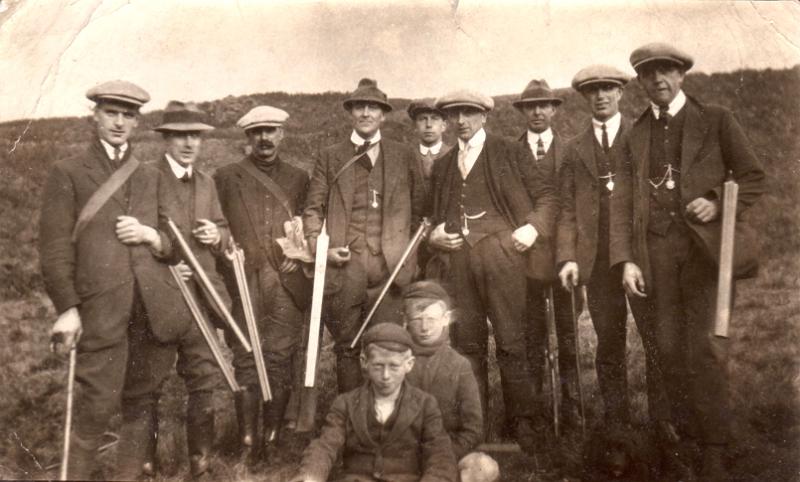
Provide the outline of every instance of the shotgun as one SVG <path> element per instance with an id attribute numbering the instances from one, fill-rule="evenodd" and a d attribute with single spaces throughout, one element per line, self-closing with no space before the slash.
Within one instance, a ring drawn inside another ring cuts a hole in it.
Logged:
<path id="1" fill-rule="evenodd" d="M 733 281 L 732 277 L 733 273 L 734 238 L 735 231 L 738 190 L 738 184 L 732 180 L 724 182 L 723 189 L 723 197 L 719 273 L 714 328 L 715 337 L 727 338 L 731 312 Z"/>

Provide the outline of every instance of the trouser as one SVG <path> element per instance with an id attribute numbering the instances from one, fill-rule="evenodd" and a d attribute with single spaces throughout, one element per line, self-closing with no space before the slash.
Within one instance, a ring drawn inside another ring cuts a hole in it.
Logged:
<path id="1" fill-rule="evenodd" d="M 344 266 L 339 278 L 341 282 L 340 289 L 324 299 L 323 319 L 334 340 L 334 351 L 336 355 L 337 371 L 337 380 L 339 393 L 343 393 L 359 387 L 363 380 L 359 357 L 361 349 L 360 344 L 351 349 L 350 345 L 372 306 L 375 302 L 390 274 L 388 267 L 382 254 L 373 254 L 365 249 L 360 252 L 352 251 L 352 259 Z M 393 283 L 370 322 L 370 327 L 383 322 L 403 323 L 401 288 Z"/>
<path id="2" fill-rule="evenodd" d="M 509 420 L 520 418 L 531 418 L 539 414 L 531 401 L 535 399 L 534 391 L 529 379 L 529 366 L 526 351 L 526 326 L 525 303 L 519 303 L 526 297 L 525 257 L 514 249 L 510 230 L 503 230 L 487 236 L 471 247 L 465 243 L 459 250 L 438 256 L 448 258 L 442 264 L 448 266 L 441 275 L 444 281 L 451 286 L 458 318 L 451 326 L 452 345 L 469 360 L 479 384 L 484 412 L 487 406 L 487 376 L 488 338 L 487 315 L 492 322 L 495 336 L 497 361 L 500 369 L 506 415 Z"/>
<path id="3" fill-rule="evenodd" d="M 651 369 L 648 361 L 648 390 L 651 418 L 672 421 L 684 435 L 697 438 L 705 444 L 726 444 L 729 436 L 728 374 L 727 369 L 729 341 L 713 335 L 717 288 L 717 267 L 692 238 L 687 227 L 674 223 L 664 237 L 648 232 L 647 243 L 650 265 L 651 282 L 647 298 L 630 297 L 631 306 L 638 324 L 645 328 L 646 336 L 657 345 L 657 363 L 654 373 L 662 376 L 663 386 L 650 388 Z"/>

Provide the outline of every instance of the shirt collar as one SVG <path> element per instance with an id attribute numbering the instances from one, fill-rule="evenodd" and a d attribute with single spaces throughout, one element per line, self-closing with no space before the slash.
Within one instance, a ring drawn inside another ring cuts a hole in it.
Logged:
<path id="1" fill-rule="evenodd" d="M 114 159 L 115 146 L 113 146 L 105 140 L 100 139 L 101 144 L 103 147 L 109 159 L 112 160 Z M 122 158 L 126 152 L 129 146 L 127 142 L 122 145 L 118 146 L 120 153 L 120 158 Z"/>
<path id="2" fill-rule="evenodd" d="M 482 128 L 476 132 L 468 142 L 464 142 L 462 139 L 458 138 L 459 150 L 464 150 L 467 143 L 472 150 L 472 148 L 481 147 L 485 143 L 486 137 L 486 131 Z"/>
<path id="3" fill-rule="evenodd" d="M 527 132 L 527 138 L 530 145 L 534 145 L 537 143 L 539 138 L 541 138 L 544 144 L 548 145 L 552 142 L 554 135 L 552 130 L 553 129 L 549 128 L 544 131 L 540 133 L 536 133 L 529 130 Z"/>
<path id="4" fill-rule="evenodd" d="M 667 108 L 667 112 L 672 116 L 677 115 L 686 103 L 687 99 L 685 95 L 681 89 L 675 97 L 670 103 Z M 651 107 L 654 117 L 658 119 L 661 108 L 657 105 L 651 102 Z"/>
<path id="5" fill-rule="evenodd" d="M 356 146 L 362 146 L 367 140 L 361 136 L 353 129 L 350 140 Z M 381 133 L 379 129 L 375 134 L 369 141 L 371 145 L 377 143 L 381 141 Z"/>
<path id="6" fill-rule="evenodd" d="M 185 167 L 172 158 L 169 154 L 165 154 L 168 163 L 172 171 L 176 178 L 181 179 L 186 173 L 191 179 L 192 175 L 192 165 L 190 165 Z"/>
<path id="7" fill-rule="evenodd" d="M 432 146 L 428 147 L 421 144 L 419 146 L 419 152 L 423 155 L 427 155 L 429 154 L 434 155 L 438 155 L 442 147 L 443 143 L 440 139 L 440 141 Z"/>
<path id="8" fill-rule="evenodd" d="M 594 118 L 592 118 L 592 122 L 594 129 L 598 130 L 602 129 L 602 125 L 605 124 L 608 133 L 612 131 L 616 132 L 619 128 L 621 121 L 621 115 L 618 111 L 614 116 L 605 121 L 601 121 Z"/>

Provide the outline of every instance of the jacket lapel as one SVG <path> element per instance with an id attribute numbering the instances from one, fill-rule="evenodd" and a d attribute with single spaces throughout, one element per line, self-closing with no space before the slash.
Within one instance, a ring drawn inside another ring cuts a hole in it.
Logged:
<path id="1" fill-rule="evenodd" d="M 359 440 L 366 441 L 373 447 L 378 446 L 370 436 L 368 428 L 368 422 L 369 410 L 373 410 L 370 403 L 369 387 L 368 382 L 360 386 L 355 403 L 349 405 L 349 417 L 352 423 L 354 432 L 357 434 Z"/>
<path id="2" fill-rule="evenodd" d="M 442 345 L 428 360 L 428 361 L 424 375 L 424 386 L 428 388 L 432 387 L 434 381 L 437 377 L 445 349 L 447 345 Z"/>
<path id="3" fill-rule="evenodd" d="M 343 171 L 336 181 L 338 191 L 345 209 L 344 213 L 350 213 L 352 209 L 353 196 L 353 192 L 355 180 L 354 169 L 352 165 Z M 349 141 L 344 141 L 336 151 L 336 158 L 334 174 L 356 153 Z"/>
<path id="4" fill-rule="evenodd" d="M 632 168 L 639 171 L 634 174 L 639 177 L 642 182 L 646 182 L 649 171 L 650 126 L 652 114 L 652 110 L 648 107 L 635 124 L 632 129 L 633 134 L 629 137 L 632 151 L 634 158 L 640 161 L 639 165 L 634 164 Z"/>
<path id="5" fill-rule="evenodd" d="M 709 129 L 708 123 L 703 122 L 702 113 L 700 109 L 691 99 L 687 99 L 685 106 L 686 112 L 686 116 L 682 132 L 681 165 L 680 169 L 682 173 L 686 173 L 696 158 L 702 146 Z"/>
<path id="6" fill-rule="evenodd" d="M 128 181 L 130 188 L 129 201 L 126 212 L 132 215 L 138 206 L 141 206 L 147 204 L 139 197 L 143 194 L 149 191 L 146 186 L 147 180 L 146 176 L 141 175 L 141 172 L 134 172 L 131 176 Z M 139 217 L 138 215 L 134 215 L 134 217 Z"/>
<path id="7" fill-rule="evenodd" d="M 406 173 L 402 172 L 405 163 L 401 163 L 398 159 L 395 159 L 396 152 L 387 148 L 386 143 L 381 142 L 381 154 L 383 157 L 384 181 L 384 193 L 382 207 L 384 214 L 383 218 L 384 224 L 389 217 L 385 215 L 387 207 L 391 205 L 391 199 L 401 180 L 405 178 Z"/>
<path id="8" fill-rule="evenodd" d="M 239 178 L 236 184 L 241 203 L 245 207 L 245 211 L 253 233 L 258 240 L 264 239 L 259 227 L 265 224 L 262 221 L 263 212 L 261 199 L 257 199 L 259 190 L 248 186 L 248 184 L 254 181 L 240 171 L 238 169 L 235 175 Z M 239 162 L 249 162 L 247 159 Z"/>
<path id="9" fill-rule="evenodd" d="M 590 126 L 581 138 L 577 145 L 577 151 L 584 164 L 595 179 L 597 179 L 599 174 L 598 174 L 594 152 L 594 142 L 596 142 L 592 125 Z"/>
<path id="10" fill-rule="evenodd" d="M 213 187 L 208 184 L 213 181 L 206 177 L 194 168 L 193 167 L 194 187 L 194 218 L 193 223 L 198 219 L 210 216 L 210 211 L 206 208 L 209 206 L 211 199 L 211 190 Z"/>
<path id="11" fill-rule="evenodd" d="M 397 417 L 386 439 L 386 443 L 396 440 L 413 422 L 420 409 L 420 403 L 418 397 L 412 393 L 411 387 L 404 380 L 402 389 L 403 391 L 402 396 L 395 409 L 398 410 Z"/>
<path id="12" fill-rule="evenodd" d="M 83 164 L 87 171 L 87 175 L 98 187 L 107 181 L 110 176 L 104 163 L 108 162 L 106 153 L 98 139 L 89 147 L 89 153 L 85 158 Z M 125 202 L 124 189 L 124 185 L 114 193 L 111 198 L 123 209 L 127 209 Z M 129 149 L 126 155 L 126 160 L 130 155 L 130 144 Z"/>
<path id="13" fill-rule="evenodd" d="M 448 203 L 450 199 L 450 190 L 454 175 L 459 177 L 458 181 L 460 182 L 460 173 L 457 167 L 458 146 L 454 146 L 442 159 L 440 162 L 446 163 L 443 167 L 444 172 L 444 176 L 437 181 L 441 183 L 441 194 L 438 198 L 439 204 L 437 211 L 441 221 L 446 221 L 448 207 Z"/>

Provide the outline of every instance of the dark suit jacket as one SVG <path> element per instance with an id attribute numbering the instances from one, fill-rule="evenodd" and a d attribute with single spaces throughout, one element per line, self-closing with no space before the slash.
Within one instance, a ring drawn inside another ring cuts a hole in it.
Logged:
<path id="1" fill-rule="evenodd" d="M 565 140 L 553 129 L 553 139 L 545 156 L 542 160 L 538 161 L 534 158 L 527 139 L 527 130 L 520 136 L 519 140 L 525 147 L 527 151 L 531 154 L 531 160 L 536 163 L 538 167 L 550 176 L 555 176 L 559 173 L 564 160 L 565 152 Z"/>
<path id="2" fill-rule="evenodd" d="M 413 153 L 408 147 L 384 138 L 380 142 L 384 165 L 385 190 L 382 207 L 382 252 L 390 272 L 396 267 L 413 234 L 412 230 L 419 224 L 426 208 L 422 175 L 417 166 Z M 305 236 L 317 236 L 321 230 L 323 220 L 327 218 L 326 228 L 329 235 L 331 248 L 348 245 L 347 233 L 353 201 L 355 176 L 353 166 L 349 167 L 334 181 L 334 177 L 339 170 L 354 154 L 354 147 L 348 139 L 323 150 L 316 161 L 307 196 L 303 217 Z M 347 266 L 337 267 L 329 265 L 326 272 L 326 288 L 329 293 L 337 291 L 341 284 L 340 277 Z M 412 256 L 404 265 L 394 282 L 399 286 L 403 286 L 409 282 L 415 271 L 416 257 Z"/>
<path id="3" fill-rule="evenodd" d="M 569 261 L 577 262 L 582 283 L 590 279 L 597 253 L 599 204 L 601 190 L 606 190 L 605 183 L 599 181 L 599 176 L 607 174 L 598 172 L 595 156 L 596 139 L 591 122 L 589 127 L 567 144 L 560 172 L 561 199 L 562 203 L 557 225 L 556 265 Z M 630 129 L 630 123 L 624 116 L 609 153 L 610 163 L 618 170 L 622 167 L 623 138 Z M 616 196 L 619 191 L 615 189 L 609 193 L 609 201 Z"/>
<path id="4" fill-rule="evenodd" d="M 55 163 L 45 185 L 40 221 L 39 242 L 40 259 L 45 288 L 59 314 L 76 305 L 81 317 L 83 332 L 79 345 L 81 350 L 92 351 L 110 346 L 126 339 L 129 319 L 134 297 L 134 286 L 138 286 L 152 328 L 168 325 L 180 314 L 169 286 L 170 278 L 164 264 L 158 262 L 149 248 L 142 245 L 127 246 L 118 241 L 115 232 L 117 217 L 123 215 L 133 216 L 143 224 L 158 228 L 158 170 L 144 163 L 133 173 L 126 183 L 94 216 L 75 243 L 70 240 L 79 213 L 90 197 L 110 176 L 107 156 L 99 140 L 95 140 L 85 152 Z M 162 243 L 166 251 L 170 251 L 170 240 L 161 232 Z M 131 146 L 122 161 L 127 161 L 133 151 Z M 127 203 L 125 190 L 129 195 Z"/>
<path id="5" fill-rule="evenodd" d="M 484 427 L 479 388 L 469 361 L 448 344 L 440 345 L 432 355 L 426 355 L 415 351 L 415 365 L 407 377 L 408 382 L 435 397 L 441 411 L 444 427 L 450 437 L 456 459 L 459 460 L 472 450 L 484 439 Z"/>
<path id="6" fill-rule="evenodd" d="M 443 143 L 439 153 L 433 156 L 433 165 L 431 168 L 431 172 L 430 176 L 426 176 L 423 164 L 425 160 L 423 155 L 419 151 L 419 146 L 418 142 L 413 148 L 418 170 L 423 173 L 425 194 L 428 198 L 431 193 L 431 179 L 433 166 L 451 150 L 453 146 Z"/>
<path id="7" fill-rule="evenodd" d="M 245 266 L 249 276 L 266 265 L 279 274 L 282 285 L 288 290 L 299 307 L 303 308 L 308 302 L 309 288 L 307 280 L 299 268 L 291 273 L 280 273 L 279 268 L 284 259 L 283 252 L 275 240 L 285 236 L 284 222 L 290 220 L 290 216 L 275 196 L 256 179 L 237 165 L 244 163 L 253 163 L 249 157 L 235 164 L 231 164 L 218 169 L 214 175 L 223 211 L 230 224 L 230 228 L 236 243 L 240 245 L 245 254 Z M 289 207 L 294 216 L 301 214 L 308 188 L 309 178 L 305 171 L 290 165 L 278 158 L 272 174 L 272 179 L 283 188 L 289 201 Z"/>
<path id="8" fill-rule="evenodd" d="M 558 197 L 551 178 L 535 167 L 531 153 L 524 150 L 521 144 L 512 142 L 488 133 L 481 155 L 485 153 L 487 162 L 483 164 L 493 202 L 513 229 L 530 224 L 538 231 L 539 237 L 527 253 L 528 259 L 527 276 L 537 279 L 551 279 L 553 275 L 553 257 L 552 243 L 546 241 L 555 237 L 555 222 L 558 206 Z M 433 226 L 445 222 L 449 204 L 453 200 L 450 191 L 454 177 L 461 181 L 461 176 L 458 166 L 458 149 L 454 148 L 435 165 L 433 177 Z"/>
<path id="9" fill-rule="evenodd" d="M 722 107 L 703 104 L 687 96 L 685 122 L 682 135 L 680 190 L 683 206 L 700 196 L 722 200 L 722 186 L 729 171 L 739 185 L 734 260 L 734 277 L 753 276 L 757 270 L 757 253 L 755 236 L 746 219 L 747 208 L 754 204 L 764 191 L 764 173 L 760 162 L 754 153 L 743 130 L 730 111 Z M 649 200 L 651 187 L 648 181 L 649 171 L 650 123 L 652 112 L 649 107 L 633 125 L 624 145 L 624 166 L 620 173 L 620 193 L 612 203 L 610 253 L 612 265 L 626 261 L 633 261 L 643 270 L 647 284 L 651 281 L 649 260 L 646 242 L 649 217 Z M 696 240 L 712 259 L 718 262 L 720 249 L 721 217 L 709 223 L 701 224 L 685 219 Z"/>
<path id="10" fill-rule="evenodd" d="M 443 427 L 441 415 L 435 397 L 404 382 L 403 392 L 396 405 L 397 416 L 383 443 L 379 444 L 370 437 L 368 426 L 368 414 L 375 409 L 370 402 L 370 386 L 368 382 L 358 388 L 338 396 L 332 404 L 319 437 L 311 442 L 304 452 L 299 474 L 319 480 L 326 480 L 340 453 L 343 459 L 345 473 L 380 477 L 381 480 L 438 482 L 457 481 L 456 466 L 449 439 Z"/>

